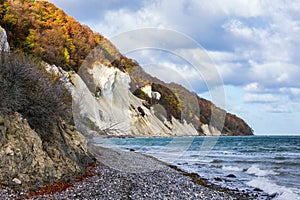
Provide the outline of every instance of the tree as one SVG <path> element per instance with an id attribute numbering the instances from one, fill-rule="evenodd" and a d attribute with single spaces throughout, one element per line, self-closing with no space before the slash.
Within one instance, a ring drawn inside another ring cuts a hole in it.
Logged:
<path id="1" fill-rule="evenodd" d="M 20 0 L 9 0 L 3 4 L 0 13 L 0 25 L 5 28 L 8 34 L 8 38 L 11 48 L 25 53 L 34 55 L 49 63 L 58 65 L 67 70 L 72 68 L 77 71 L 86 57 L 92 50 L 104 40 L 105 40 L 103 36 L 96 34 L 86 26 L 82 25 L 73 18 L 68 16 L 61 10 L 57 8 L 52 4 L 46 1 Z M 113 46 L 108 44 L 107 48 L 116 52 L 116 50 L 109 47 Z"/>

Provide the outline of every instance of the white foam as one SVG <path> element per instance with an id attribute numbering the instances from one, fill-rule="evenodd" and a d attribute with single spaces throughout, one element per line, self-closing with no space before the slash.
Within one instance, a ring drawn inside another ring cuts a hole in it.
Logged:
<path id="1" fill-rule="evenodd" d="M 215 161 L 212 159 L 197 159 L 198 162 L 207 163 L 211 163 Z"/>
<path id="2" fill-rule="evenodd" d="M 226 151 L 222 151 L 223 154 L 228 155 L 236 155 L 237 153 L 236 152 Z"/>
<path id="3" fill-rule="evenodd" d="M 277 185 L 277 184 L 272 182 L 266 178 L 262 177 L 260 177 L 247 182 L 247 185 L 250 185 L 248 186 L 259 188 L 263 190 L 265 192 L 270 194 L 277 193 L 280 195 L 275 198 L 277 200 L 300 200 L 300 196 L 293 191 L 293 189 L 292 189 Z M 295 190 L 296 192 L 296 189 Z"/>
<path id="4" fill-rule="evenodd" d="M 257 165 L 254 165 L 250 167 L 246 172 L 249 174 L 253 174 L 257 176 L 263 176 L 272 175 L 276 175 L 279 173 L 277 173 L 272 170 L 264 170 L 260 169 Z"/>
<path id="5" fill-rule="evenodd" d="M 222 168 L 223 170 L 232 171 L 236 171 L 240 172 L 243 171 L 243 168 L 234 166 L 223 166 Z"/>

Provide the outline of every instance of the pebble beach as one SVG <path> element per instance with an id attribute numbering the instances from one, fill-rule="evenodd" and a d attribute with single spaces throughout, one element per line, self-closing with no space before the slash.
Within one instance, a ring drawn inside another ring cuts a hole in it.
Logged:
<path id="1" fill-rule="evenodd" d="M 70 183 L 58 184 L 41 188 L 40 191 L 32 192 L 22 191 L 16 192 L 10 189 L 1 186 L 0 191 L 0 195 L 2 200 L 11 199 L 101 199 L 205 199 L 210 200 L 214 199 L 219 200 L 226 199 L 260 199 L 256 194 L 246 194 L 236 191 L 226 191 L 207 184 L 199 178 L 196 178 L 190 174 L 183 172 L 160 161 L 148 156 L 133 152 L 127 152 L 99 147 L 94 147 L 97 154 L 97 163 L 87 169 L 86 175 L 79 180 Z"/>

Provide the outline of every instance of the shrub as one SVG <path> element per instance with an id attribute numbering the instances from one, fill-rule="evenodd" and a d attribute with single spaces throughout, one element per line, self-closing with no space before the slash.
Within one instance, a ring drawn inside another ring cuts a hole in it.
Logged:
<path id="1" fill-rule="evenodd" d="M 40 134 L 49 134 L 49 130 L 56 126 L 59 121 L 64 120 L 69 121 L 71 116 L 71 97 L 69 93 L 59 80 L 54 78 L 46 72 L 44 66 L 37 60 L 31 57 L 25 57 L 24 55 L 17 53 L 11 53 L 1 52 L 0 59 L 0 114 L 4 114 L 12 112 L 19 112 L 25 117 L 32 128 L 36 130 Z"/>

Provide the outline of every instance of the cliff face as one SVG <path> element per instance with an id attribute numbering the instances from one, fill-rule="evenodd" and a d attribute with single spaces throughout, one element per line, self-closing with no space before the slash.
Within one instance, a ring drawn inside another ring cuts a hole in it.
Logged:
<path id="1" fill-rule="evenodd" d="M 89 68 L 83 69 L 78 73 L 68 73 L 60 69 L 53 65 L 48 65 L 48 71 L 54 73 L 63 79 L 68 80 L 65 83 L 71 92 L 73 99 L 73 116 L 74 122 L 77 128 L 88 137 L 100 135 L 105 135 L 126 136 L 130 135 L 139 136 L 159 136 L 182 135 L 198 135 L 198 133 L 192 124 L 182 123 L 173 117 L 170 122 L 161 114 L 155 106 L 149 108 L 144 105 L 145 101 L 138 98 L 131 93 L 129 89 L 130 78 L 128 74 L 117 69 L 108 67 L 100 63 L 96 63 Z"/>

